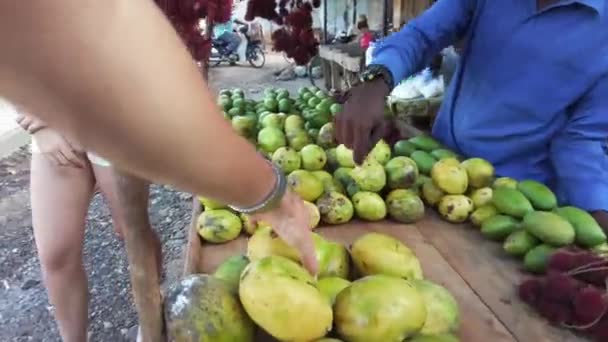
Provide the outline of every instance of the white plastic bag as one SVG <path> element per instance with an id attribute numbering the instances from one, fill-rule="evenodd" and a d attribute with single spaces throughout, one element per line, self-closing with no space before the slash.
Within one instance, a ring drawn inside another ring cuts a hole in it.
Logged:
<path id="1" fill-rule="evenodd" d="M 440 75 L 438 78 L 434 78 L 423 84 L 418 90 L 422 95 L 426 99 L 433 97 L 439 96 L 439 95 L 443 94 L 444 88 L 444 83 L 443 76 Z"/>
<path id="2" fill-rule="evenodd" d="M 421 96 L 421 94 L 417 88 L 411 80 L 407 80 L 396 86 L 393 90 L 390 95 L 392 100 L 400 100 L 411 99 L 416 98 Z"/>
<path id="3" fill-rule="evenodd" d="M 238 46 L 236 51 L 239 57 L 239 61 L 244 62 L 246 62 L 247 39 L 246 38 L 242 33 L 238 32 L 237 34 L 238 34 L 240 39 L 240 43 Z"/>
<path id="4" fill-rule="evenodd" d="M 370 64 L 372 61 L 374 46 L 375 45 L 374 42 L 371 42 L 365 53 L 365 64 L 366 66 Z"/>

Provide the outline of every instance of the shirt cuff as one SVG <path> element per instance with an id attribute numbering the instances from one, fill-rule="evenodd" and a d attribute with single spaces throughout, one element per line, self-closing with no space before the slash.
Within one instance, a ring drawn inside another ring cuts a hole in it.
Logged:
<path id="1" fill-rule="evenodd" d="M 399 52 L 397 49 L 390 47 L 383 47 L 380 51 L 374 52 L 371 64 L 375 64 L 384 66 L 391 72 L 393 79 L 393 87 L 397 86 L 406 76 L 405 64 L 401 62 L 399 57 Z"/>

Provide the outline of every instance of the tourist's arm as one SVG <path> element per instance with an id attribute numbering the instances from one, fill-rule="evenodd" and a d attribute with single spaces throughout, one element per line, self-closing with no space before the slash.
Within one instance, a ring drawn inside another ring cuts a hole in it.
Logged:
<path id="1" fill-rule="evenodd" d="M 598 82 L 585 96 L 580 99 L 574 107 L 565 128 L 553 140 L 551 146 L 551 153 L 553 165 L 558 177 L 558 190 L 563 193 L 570 204 L 591 212 L 598 221 L 604 230 L 608 232 L 608 111 L 608 78 L 604 78 Z"/>
<path id="2" fill-rule="evenodd" d="M 260 203 L 274 189 L 276 177 L 270 166 L 246 140 L 236 135 L 218 110 L 190 55 L 169 23 L 152 1 L 146 0 L 73 0 L 51 1 L 0 1 L 0 40 L 2 47 L 0 58 L 0 94 L 38 116 L 51 127 L 56 128 L 84 146 L 88 150 L 94 151 L 112 161 L 116 166 L 153 181 L 175 185 L 183 189 L 242 207 L 248 207 Z M 287 192 L 278 207 L 260 216 L 286 241 L 300 250 L 305 265 L 312 271 L 317 267 L 305 204 L 292 193 Z"/>
<path id="3" fill-rule="evenodd" d="M 267 195 L 274 183 L 274 177 L 269 166 L 246 140 L 234 134 L 230 126 L 219 113 L 195 65 L 179 38 L 153 2 L 145 0 L 65 1 L 24 1 L 0 3 L 0 40 L 3 44 L 3 51 L 0 55 L 0 93 L 40 116 L 42 120 L 68 134 L 86 147 L 141 176 L 163 183 L 168 183 L 238 205 L 247 206 L 258 202 Z"/>

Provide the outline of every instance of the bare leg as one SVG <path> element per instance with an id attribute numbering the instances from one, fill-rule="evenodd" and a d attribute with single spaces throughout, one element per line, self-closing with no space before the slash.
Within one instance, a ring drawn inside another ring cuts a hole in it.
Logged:
<path id="1" fill-rule="evenodd" d="M 118 209 L 120 218 L 124 218 L 123 233 L 129 261 L 133 294 L 139 318 L 143 341 L 158 342 L 163 341 L 162 334 L 163 325 L 162 316 L 162 306 L 160 292 L 160 244 L 156 235 L 150 226 L 148 211 L 149 184 L 145 181 L 116 170 L 116 191 L 119 205 Z"/>
<path id="2" fill-rule="evenodd" d="M 81 342 L 87 340 L 88 302 L 87 280 L 82 261 L 82 246 L 86 216 L 92 194 L 94 181 L 90 168 L 80 169 L 56 166 L 48 161 L 43 155 L 33 153 L 31 164 L 31 203 L 34 234 L 44 280 L 51 302 L 55 308 L 55 316 L 64 342 Z"/>
<path id="3" fill-rule="evenodd" d="M 134 190 L 139 193 L 133 196 L 140 197 L 141 204 L 132 209 L 127 209 L 134 215 L 140 216 L 137 221 L 146 225 L 145 229 L 154 232 L 149 222 L 148 209 L 149 185 L 147 182 L 129 176 L 117 174 L 115 168 L 92 164 L 98 187 L 106 201 L 111 213 L 114 229 L 122 240 L 126 217 L 119 210 L 121 204 L 119 201 L 119 191 L 125 191 L 134 187 L 138 188 Z M 161 244 L 157 234 L 152 234 L 154 242 L 154 252 L 157 259 L 159 275 L 161 274 L 162 258 Z M 120 179 L 120 183 L 127 183 L 124 190 L 119 189 L 117 181 Z"/>

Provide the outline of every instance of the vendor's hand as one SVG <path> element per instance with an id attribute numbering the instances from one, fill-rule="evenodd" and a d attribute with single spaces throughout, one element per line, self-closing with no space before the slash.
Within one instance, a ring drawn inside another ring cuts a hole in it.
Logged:
<path id="1" fill-rule="evenodd" d="M 252 216 L 253 221 L 263 221 L 269 224 L 279 237 L 291 246 L 297 248 L 300 254 L 303 265 L 313 274 L 317 274 L 318 270 L 318 264 L 313 243 L 311 230 L 309 226 L 310 222 L 310 214 L 303 201 L 295 194 L 288 189 L 278 207 L 270 211 L 262 213 Z"/>
<path id="2" fill-rule="evenodd" d="M 83 153 L 77 150 L 61 135 L 57 132 L 49 128 L 45 128 L 34 134 L 37 143 L 41 153 L 51 162 L 58 166 L 82 168 L 86 165 Z"/>
<path id="3" fill-rule="evenodd" d="M 386 97 L 389 93 L 390 89 L 383 80 L 378 79 L 370 82 L 365 82 L 352 88 L 346 102 L 343 107 L 342 111 L 336 115 L 335 121 L 336 137 L 337 141 L 354 150 L 354 159 L 357 164 L 362 163 L 367 154 L 384 135 L 386 123 L 384 112 L 386 101 Z"/>

